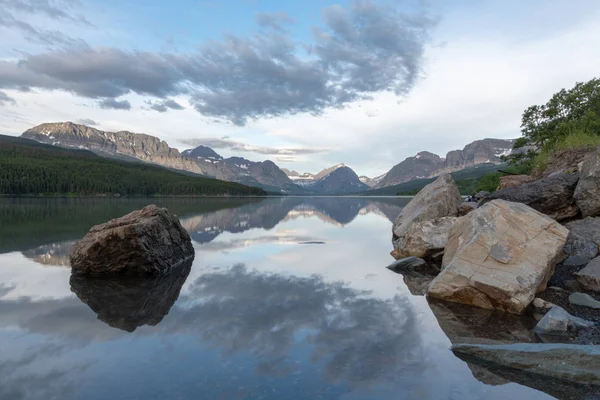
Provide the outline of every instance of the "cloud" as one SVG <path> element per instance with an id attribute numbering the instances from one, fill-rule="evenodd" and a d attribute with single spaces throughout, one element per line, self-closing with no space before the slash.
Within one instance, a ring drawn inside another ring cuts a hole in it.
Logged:
<path id="1" fill-rule="evenodd" d="M 162 113 L 166 112 L 170 109 L 175 110 L 182 110 L 185 108 L 175 101 L 171 99 L 166 99 L 168 100 L 153 102 L 149 100 L 145 101 L 145 102 L 149 107 L 151 109 Z"/>
<path id="2" fill-rule="evenodd" d="M 57 0 L 53 1 L 41 0 L 3 0 L 3 7 L 0 11 L 0 29 L 5 28 L 11 28 L 21 32 L 26 40 L 33 43 L 48 45 L 77 46 L 88 46 L 83 40 L 74 38 L 60 31 L 35 27 L 27 21 L 30 21 L 32 16 L 40 16 L 61 22 L 78 23 L 91 25 L 86 19 L 81 16 L 71 14 L 71 12 L 79 6 L 80 2 L 76 0 Z"/>
<path id="3" fill-rule="evenodd" d="M 98 105 L 103 109 L 129 110 L 131 109 L 131 104 L 126 100 L 119 101 L 113 98 L 108 98 L 98 101 Z"/>
<path id="4" fill-rule="evenodd" d="M 120 50 L 112 48 L 73 48 L 33 55 L 25 55 L 21 60 L 0 62 L 0 88 L 22 89 L 35 88 L 67 91 L 86 98 L 118 97 L 130 93 L 161 98 L 177 95 L 186 95 L 194 108 L 204 116 L 243 125 L 252 120 L 304 113 L 318 115 L 331 108 L 342 108 L 354 101 L 370 98 L 374 93 L 390 91 L 402 95 L 410 91 L 419 77 L 425 44 L 436 21 L 423 11 L 416 11 L 412 14 L 402 13 L 392 6 L 367 0 L 353 1 L 347 9 L 336 5 L 323 10 L 323 27 L 313 27 L 314 43 L 295 42 L 288 32 L 278 29 L 260 30 L 255 34 L 242 37 L 229 35 L 218 41 L 207 41 L 196 52 L 175 54 Z M 289 22 L 289 15 L 277 14 L 257 14 L 258 25 L 272 27 Z"/>
<path id="5" fill-rule="evenodd" d="M 16 101 L 5 93 L 6 92 L 0 91 L 0 106 L 8 104 L 12 104 L 12 105 L 16 104 Z"/>
<path id="6" fill-rule="evenodd" d="M 276 159 L 276 161 L 285 163 L 289 163 L 294 162 L 297 160 L 296 157 L 292 156 L 278 156 L 274 158 Z"/>
<path id="7" fill-rule="evenodd" d="M 265 12 L 259 12 L 255 14 L 255 19 L 257 24 L 262 27 L 274 29 L 278 31 L 283 32 L 284 30 L 282 25 L 293 24 L 294 20 L 290 15 L 284 12 L 271 12 L 273 13 Z"/>
<path id="8" fill-rule="evenodd" d="M 97 126 L 98 124 L 98 122 L 88 118 L 82 118 L 76 120 L 77 123 L 89 126 Z"/>
<path id="9" fill-rule="evenodd" d="M 229 139 L 221 138 L 205 138 L 201 139 L 194 139 L 182 140 L 183 143 L 193 146 L 203 145 L 215 149 L 229 149 L 233 151 L 244 152 L 251 152 L 266 155 L 279 155 L 285 157 L 292 157 L 298 155 L 307 155 L 327 152 L 331 150 L 324 148 L 281 148 L 253 145 Z"/>

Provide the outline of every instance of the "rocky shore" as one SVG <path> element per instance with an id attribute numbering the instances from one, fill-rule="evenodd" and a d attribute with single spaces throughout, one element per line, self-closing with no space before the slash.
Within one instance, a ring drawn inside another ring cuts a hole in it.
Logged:
<path id="1" fill-rule="evenodd" d="M 536 176 L 511 176 L 503 178 L 498 190 L 492 193 L 478 193 L 476 202 L 464 203 L 455 184 L 449 175 L 442 176 L 421 190 L 402 211 L 393 224 L 393 256 L 397 261 L 387 267 L 402 275 L 412 294 L 427 295 L 431 307 L 452 342 L 454 352 L 475 362 L 477 366 L 470 364 L 474 375 L 481 375 L 481 367 L 517 369 L 548 383 L 555 379 L 577 386 L 576 393 L 600 394 L 600 354 L 594 349 L 600 342 L 600 149 L 574 154 L 560 153 L 561 160 L 552 160 L 547 171 Z M 498 340 L 463 334 L 473 329 L 478 330 L 482 313 L 496 316 L 486 319 L 486 330 L 502 332 L 515 326 L 518 334 L 505 336 Z M 563 393 L 558 398 L 571 398 L 568 390 L 554 390 L 552 394 Z M 499 318 L 497 313 L 514 316 L 509 318 Z M 470 315 L 479 317 L 462 319 Z"/>

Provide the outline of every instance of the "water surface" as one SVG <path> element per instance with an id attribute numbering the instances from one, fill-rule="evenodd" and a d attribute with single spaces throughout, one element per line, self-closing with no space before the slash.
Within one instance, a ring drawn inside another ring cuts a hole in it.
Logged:
<path id="1" fill-rule="evenodd" d="M 220 200 L 174 199 L 151 200 L 177 214 L 193 239 L 196 255 L 193 263 L 180 267 L 163 280 L 125 279 L 102 280 L 71 278 L 67 251 L 90 227 L 148 204 L 149 200 L 93 199 L 0 199 L 0 399 L 507 399 L 547 399 L 552 397 L 540 391 L 508 380 L 486 369 L 465 363 L 448 351 L 452 342 L 499 342 L 515 336 L 521 341 L 535 341 L 523 320 L 439 303 L 429 304 L 422 294 L 428 277 L 396 275 L 385 268 L 391 261 L 391 222 L 409 199 L 391 198 L 289 198 Z M 489 320 L 506 319 L 506 329 L 489 330 Z"/>

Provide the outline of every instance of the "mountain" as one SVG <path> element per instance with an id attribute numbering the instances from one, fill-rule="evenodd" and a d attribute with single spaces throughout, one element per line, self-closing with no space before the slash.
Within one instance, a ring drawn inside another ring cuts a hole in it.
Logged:
<path id="1" fill-rule="evenodd" d="M 426 179 L 440 169 L 440 164 L 444 161 L 437 155 L 426 151 L 422 151 L 413 157 L 409 157 L 400 163 L 394 166 L 384 177 L 380 182 L 375 185 L 375 188 L 378 188 L 390 186 L 418 179 Z"/>
<path id="2" fill-rule="evenodd" d="M 350 168 L 345 166 L 344 166 L 336 168 L 331 172 L 307 187 L 307 189 L 318 193 L 327 194 L 348 194 L 361 192 L 369 189 L 369 186 L 361 182 L 357 174 Z"/>
<path id="3" fill-rule="evenodd" d="M 365 176 L 364 175 L 359 177 L 359 180 L 363 183 L 372 188 L 376 186 L 381 180 L 385 178 L 386 174 L 385 174 L 372 178 Z"/>
<path id="4" fill-rule="evenodd" d="M 63 148 L 37 142 L 29 139 L 0 135 L 0 195 L 76 195 L 93 196 L 100 195 L 155 196 L 159 195 L 196 196 L 244 196 L 253 195 L 260 196 L 266 194 L 264 190 L 231 182 L 226 182 L 199 176 L 179 173 L 163 167 L 105 158 L 86 150 Z"/>
<path id="5" fill-rule="evenodd" d="M 181 153 L 157 137 L 125 131 L 113 132 L 106 132 L 93 128 L 69 122 L 62 123 L 45 123 L 32 128 L 23 133 L 21 137 L 64 148 L 86 149 L 104 157 L 114 158 L 131 161 L 141 161 L 169 168 L 193 173 L 226 181 L 242 183 L 246 185 L 260 187 L 270 191 L 292 193 L 301 193 L 303 189 L 296 185 L 272 161 L 254 162 L 242 158 L 236 157 L 225 159 L 208 147 L 202 146 L 187 150 Z"/>
<path id="6" fill-rule="evenodd" d="M 221 160 L 224 158 L 221 156 L 212 149 L 205 146 L 201 145 L 193 149 L 189 149 L 182 152 L 183 156 L 199 159 L 197 158 L 203 158 L 215 160 Z"/>
<path id="7" fill-rule="evenodd" d="M 377 188 L 382 188 L 416 180 L 432 178 L 444 173 L 454 172 L 484 164 L 493 164 L 498 165 L 503 163 L 501 157 L 511 153 L 514 140 L 494 139 L 489 138 L 475 141 L 467 145 L 461 150 L 454 150 L 447 153 L 446 158 L 442 158 L 435 154 L 425 151 L 419 153 L 413 157 L 409 157 L 400 163 L 396 165 L 387 173 L 372 187 Z"/>
<path id="8" fill-rule="evenodd" d="M 331 167 L 323 169 L 319 173 L 315 174 L 304 172 L 306 173 L 300 174 L 295 171 L 291 171 L 286 169 L 282 169 L 291 180 L 296 184 L 305 187 L 311 186 L 314 183 L 328 175 L 332 172 L 339 168 L 345 167 L 345 163 L 341 163 Z"/>
<path id="9" fill-rule="evenodd" d="M 70 122 L 62 123 L 45 123 L 32 128 L 24 132 L 21 137 L 64 148 L 86 149 L 104 157 L 117 158 L 132 161 L 138 160 L 174 169 L 186 171 L 198 174 L 203 174 L 202 168 L 192 160 L 181 155 L 177 149 L 170 148 L 167 143 L 156 137 L 144 134 L 138 134 L 126 131 L 114 132 L 106 132 L 83 125 L 75 124 Z"/>

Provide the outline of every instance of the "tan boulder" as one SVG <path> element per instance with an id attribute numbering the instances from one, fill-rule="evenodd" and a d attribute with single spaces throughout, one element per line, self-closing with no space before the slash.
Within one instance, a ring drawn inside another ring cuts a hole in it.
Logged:
<path id="1" fill-rule="evenodd" d="M 411 225 L 403 236 L 396 241 L 396 247 L 392 255 L 397 258 L 403 258 L 412 256 L 425 259 L 440 258 L 448 241 L 448 237 L 453 226 L 458 217 L 443 217 L 434 220 L 417 222 Z"/>
<path id="2" fill-rule="evenodd" d="M 394 238 L 402 238 L 414 222 L 429 221 L 443 217 L 456 216 L 459 205 L 462 201 L 458 188 L 449 174 L 445 174 L 423 188 L 402 210 L 394 222 L 393 227 Z"/>
<path id="3" fill-rule="evenodd" d="M 500 178 L 500 183 L 497 190 L 513 187 L 517 187 L 525 183 L 533 182 L 535 179 L 534 177 L 527 175 L 508 175 Z"/>
<path id="4" fill-rule="evenodd" d="M 569 230 L 547 216 L 523 204 L 494 199 L 456 222 L 451 231 L 442 262 L 442 271 L 434 280 L 428 288 L 428 295 L 435 298 L 472 305 L 488 309 L 497 309 L 515 313 L 522 313 L 538 293 L 544 290 L 557 262 L 563 259 L 563 248 Z"/>

